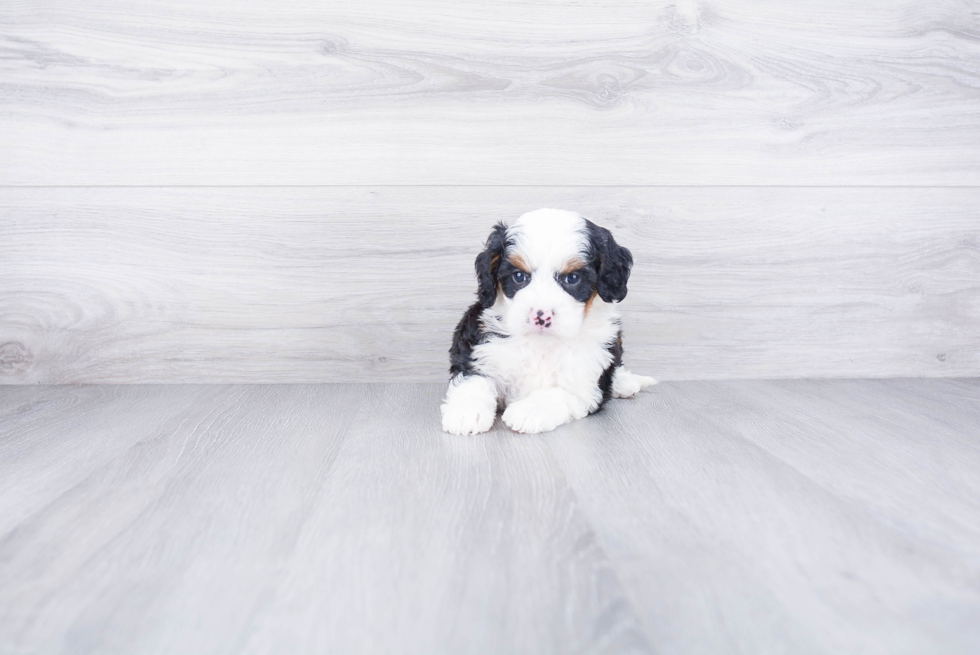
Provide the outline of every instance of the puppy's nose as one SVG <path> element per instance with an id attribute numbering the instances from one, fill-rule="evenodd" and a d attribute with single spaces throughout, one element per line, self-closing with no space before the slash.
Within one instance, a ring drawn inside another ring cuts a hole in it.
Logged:
<path id="1" fill-rule="evenodd" d="M 547 328 L 551 326 L 553 316 L 553 312 L 549 310 L 537 310 L 531 309 L 529 317 L 529 321 L 540 328 Z"/>

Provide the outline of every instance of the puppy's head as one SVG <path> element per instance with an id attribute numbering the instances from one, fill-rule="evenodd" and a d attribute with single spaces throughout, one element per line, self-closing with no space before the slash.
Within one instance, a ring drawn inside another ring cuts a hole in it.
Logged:
<path id="1" fill-rule="evenodd" d="M 510 227 L 500 224 L 494 227 L 484 250 L 476 259 L 479 301 L 485 307 L 494 307 L 506 330 L 512 334 L 531 334 L 571 337 L 578 333 L 588 313 L 597 301 L 612 303 L 625 299 L 632 258 L 630 251 L 617 244 L 611 233 L 573 212 L 551 209 L 542 209 L 524 214 Z"/>

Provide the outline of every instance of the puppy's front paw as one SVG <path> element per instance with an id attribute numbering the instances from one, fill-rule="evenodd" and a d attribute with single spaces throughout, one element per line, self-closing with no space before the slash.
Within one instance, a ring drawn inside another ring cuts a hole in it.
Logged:
<path id="1" fill-rule="evenodd" d="M 651 377 L 634 374 L 622 368 L 619 368 L 615 371 L 613 383 L 613 395 L 617 398 L 630 398 L 646 387 L 657 384 L 657 381 Z"/>
<path id="2" fill-rule="evenodd" d="M 452 434 L 463 435 L 475 434 L 490 431 L 496 415 L 496 406 L 483 403 L 446 402 L 441 406 L 442 418 L 442 427 L 444 431 Z"/>
<path id="3" fill-rule="evenodd" d="M 532 397 L 511 403 L 503 413 L 502 419 L 506 425 L 516 432 L 525 433 L 535 433 L 546 432 L 554 429 L 568 420 L 567 412 L 559 412 L 555 408 L 535 401 Z"/>

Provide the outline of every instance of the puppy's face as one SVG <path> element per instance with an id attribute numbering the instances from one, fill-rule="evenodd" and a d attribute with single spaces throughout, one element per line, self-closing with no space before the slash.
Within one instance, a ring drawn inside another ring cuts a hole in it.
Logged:
<path id="1" fill-rule="evenodd" d="M 573 337 L 579 332 L 588 313 L 598 299 L 604 302 L 616 302 L 625 298 L 632 259 L 630 252 L 617 244 L 608 230 L 597 226 L 574 212 L 550 209 L 542 209 L 522 215 L 512 226 L 497 225 L 488 240 L 486 249 L 476 260 L 480 301 L 484 307 L 494 307 L 509 334 L 530 334 L 563 338 Z"/>

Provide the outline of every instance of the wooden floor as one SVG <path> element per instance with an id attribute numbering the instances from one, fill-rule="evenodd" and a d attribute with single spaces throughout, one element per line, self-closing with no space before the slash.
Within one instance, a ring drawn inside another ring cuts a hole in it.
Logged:
<path id="1" fill-rule="evenodd" d="M 612 652 L 729 653 L 980 653 L 980 380 L 908 380 L 665 382 L 631 401 L 613 401 L 605 412 L 542 436 L 520 436 L 504 429 L 467 439 L 442 434 L 437 426 L 441 385 L 118 386 L 0 387 L 0 653 L 535 653 Z"/>

